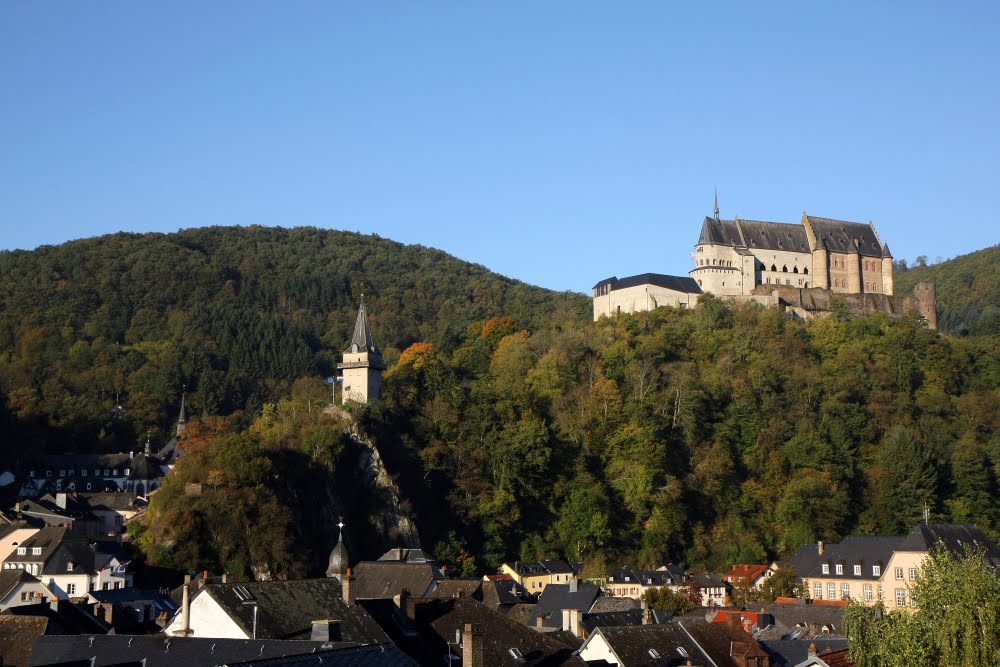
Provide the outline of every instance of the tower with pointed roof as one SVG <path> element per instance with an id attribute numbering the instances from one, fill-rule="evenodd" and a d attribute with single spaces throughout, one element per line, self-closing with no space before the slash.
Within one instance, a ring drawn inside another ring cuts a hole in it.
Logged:
<path id="1" fill-rule="evenodd" d="M 334 577 L 342 580 L 347 571 L 349 565 L 348 554 L 345 546 L 343 542 L 343 530 L 344 524 L 342 520 L 338 523 L 339 532 L 338 535 L 338 540 L 331 552 L 328 563 L 328 567 L 326 571 L 326 577 Z"/>
<path id="2" fill-rule="evenodd" d="M 343 355 L 343 361 L 337 366 L 342 372 L 343 379 L 342 404 L 352 401 L 363 404 L 378 401 L 382 384 L 382 372 L 385 368 L 381 355 L 374 342 L 369 324 L 363 296 L 362 297 L 351 343 Z"/>
<path id="3" fill-rule="evenodd" d="M 176 431 L 177 438 L 183 434 L 186 424 L 185 397 L 185 392 L 182 390 L 182 397 Z"/>

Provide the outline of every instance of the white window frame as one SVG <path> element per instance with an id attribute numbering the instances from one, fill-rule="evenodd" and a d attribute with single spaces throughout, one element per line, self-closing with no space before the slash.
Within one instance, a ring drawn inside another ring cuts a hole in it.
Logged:
<path id="1" fill-rule="evenodd" d="M 896 567 L 894 571 L 896 581 L 901 581 L 905 578 L 903 577 L 904 571 L 902 567 Z"/>
<path id="2" fill-rule="evenodd" d="M 862 574 L 862 566 L 859 564 L 855 564 L 853 568 L 853 574 L 856 576 L 861 576 Z"/>
<path id="3" fill-rule="evenodd" d="M 835 571 L 837 575 L 843 575 L 844 571 L 843 570 L 843 565 L 839 563 L 835 565 Z"/>
<path id="4" fill-rule="evenodd" d="M 863 584 L 863 593 L 865 601 L 871 601 L 874 599 L 874 595 L 873 588 L 871 584 Z"/>
<path id="5" fill-rule="evenodd" d="M 895 591 L 895 599 L 897 607 L 901 607 L 906 606 L 906 589 L 902 588 L 896 588 Z"/>
<path id="6" fill-rule="evenodd" d="M 880 577 L 881 575 L 881 567 L 878 565 L 873 565 L 872 569 L 872 573 L 874 577 Z"/>
<path id="7" fill-rule="evenodd" d="M 822 574 L 828 575 L 829 573 L 829 564 L 825 563 L 823 564 L 822 565 Z"/>
<path id="8" fill-rule="evenodd" d="M 71 583 L 67 584 L 67 595 L 71 595 L 69 596 L 75 595 L 76 586 L 75 583 Z"/>
<path id="9" fill-rule="evenodd" d="M 827 584 L 827 591 L 828 599 L 832 600 L 836 600 L 837 598 L 836 584 L 831 582 Z"/>

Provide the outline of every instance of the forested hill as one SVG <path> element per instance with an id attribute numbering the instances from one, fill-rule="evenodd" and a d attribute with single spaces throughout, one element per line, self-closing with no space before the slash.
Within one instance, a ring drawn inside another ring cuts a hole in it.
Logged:
<path id="1" fill-rule="evenodd" d="M 935 283 L 938 307 L 938 324 L 941 331 L 955 335 L 1000 334 L 1000 244 L 928 266 L 923 261 L 902 271 L 898 262 L 895 276 L 896 294 L 908 293 L 917 282 L 930 281 Z"/>
<path id="2" fill-rule="evenodd" d="M 412 342 L 423 339 L 447 351 L 465 339 L 470 324 L 504 313 L 526 328 L 544 327 L 550 318 L 581 323 L 589 318 L 590 300 L 580 294 L 554 292 L 520 283 L 435 250 L 354 233 L 307 228 L 288 229 L 255 227 L 202 227 L 169 234 L 117 234 L 24 251 L 0 252 L 0 387 L 10 412 L 37 437 L 47 434 L 59 448 L 92 447 L 100 435 L 106 446 L 118 446 L 153 428 L 155 440 L 162 437 L 175 415 L 182 385 L 188 385 L 188 409 L 193 416 L 257 410 L 263 402 L 283 393 L 294 379 L 332 374 L 338 356 L 349 342 L 360 296 L 364 293 L 376 339 L 390 363 Z M 117 393 L 126 410 L 124 420 L 110 421 Z"/>

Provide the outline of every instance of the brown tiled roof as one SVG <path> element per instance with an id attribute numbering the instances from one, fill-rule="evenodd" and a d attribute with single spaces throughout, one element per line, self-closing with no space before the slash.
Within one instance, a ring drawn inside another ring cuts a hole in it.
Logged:
<path id="1" fill-rule="evenodd" d="M 768 571 L 769 565 L 757 565 L 741 564 L 739 565 L 734 565 L 732 569 L 721 576 L 728 581 L 735 583 L 743 579 L 745 579 L 752 583 L 762 576 Z"/>
<path id="2" fill-rule="evenodd" d="M 35 641 L 45 633 L 49 621 L 45 617 L 0 615 L 0 655 L 3 665 L 8 666 L 27 667 L 31 664 L 32 648 Z"/>
<path id="3" fill-rule="evenodd" d="M 849 649 L 842 649 L 834 651 L 828 652 L 818 656 L 831 667 L 855 667 L 856 663 L 848 657 Z"/>

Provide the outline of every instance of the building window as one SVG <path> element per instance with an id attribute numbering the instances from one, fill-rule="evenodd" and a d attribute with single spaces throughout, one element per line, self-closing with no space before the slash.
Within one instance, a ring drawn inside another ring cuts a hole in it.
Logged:
<path id="1" fill-rule="evenodd" d="M 123 582 L 119 581 L 117 582 L 115 582 L 115 589 L 119 589 L 122 588 L 123 584 Z"/>
<path id="2" fill-rule="evenodd" d="M 809 272 L 808 268 L 804 268 L 803 271 L 804 274 L 808 274 Z"/>
<path id="3" fill-rule="evenodd" d="M 42 551 L 42 547 L 33 547 L 32 550 L 32 555 L 41 555 Z"/>
<path id="4" fill-rule="evenodd" d="M 827 595 L 828 599 L 832 600 L 836 600 L 836 584 L 832 583 L 828 583 L 827 588 Z"/>
<path id="5" fill-rule="evenodd" d="M 896 568 L 895 569 L 895 579 L 898 580 L 903 580 L 904 576 L 903 575 L 903 569 L 902 567 L 898 567 Z"/>
<path id="6" fill-rule="evenodd" d="M 82 477 L 86 477 L 88 473 L 89 472 L 85 469 L 81 470 L 81 475 Z"/>
<path id="7" fill-rule="evenodd" d="M 76 585 L 72 583 L 68 584 L 67 585 L 67 594 L 71 596 L 75 595 L 76 589 Z"/>
<path id="8" fill-rule="evenodd" d="M 814 599 L 822 599 L 822 586 L 819 582 L 814 585 L 814 596 L 813 594 Z"/>
<path id="9" fill-rule="evenodd" d="M 864 584 L 863 589 L 864 599 L 867 601 L 872 601 L 874 596 L 873 595 L 873 588 L 871 584 Z"/>
<path id="10" fill-rule="evenodd" d="M 52 477 L 52 471 L 50 470 L 46 470 L 46 477 Z"/>
<path id="11" fill-rule="evenodd" d="M 841 599 L 846 599 L 844 600 L 850 599 L 850 593 L 849 584 L 843 583 L 841 586 Z"/>
<path id="12" fill-rule="evenodd" d="M 126 468 L 124 471 L 124 476 L 128 476 L 130 473 L 130 469 Z"/>
<path id="13" fill-rule="evenodd" d="M 895 591 L 895 596 L 896 606 L 899 607 L 906 606 L 906 593 L 905 589 L 896 588 Z"/>
<path id="14" fill-rule="evenodd" d="M 110 586 L 110 583 L 108 582 L 103 582 L 102 585 L 102 590 L 109 590 Z"/>
<path id="15" fill-rule="evenodd" d="M 909 571 L 909 579 L 914 581 L 917 577 L 917 569 L 915 568 L 910 568 Z"/>
<path id="16" fill-rule="evenodd" d="M 862 566 L 859 564 L 855 564 L 853 568 L 853 574 L 856 576 L 861 576 L 862 572 Z"/>
<path id="17" fill-rule="evenodd" d="M 843 575 L 843 564 L 836 564 L 835 569 L 837 575 Z"/>
<path id="18" fill-rule="evenodd" d="M 24 555 L 27 553 L 26 548 L 27 547 L 18 547 L 17 551 L 18 555 Z"/>
<path id="19" fill-rule="evenodd" d="M 67 572 L 72 572 L 74 567 L 72 562 L 68 562 L 66 568 Z"/>
<path id="20" fill-rule="evenodd" d="M 874 565 L 872 568 L 872 573 L 874 577 L 880 577 L 881 575 L 881 567 L 878 565 Z"/>
<path id="21" fill-rule="evenodd" d="M 822 574 L 829 574 L 829 564 L 822 564 Z"/>
<path id="22" fill-rule="evenodd" d="M 60 470 L 59 472 L 59 476 L 61 477 L 65 477 L 66 470 Z"/>

